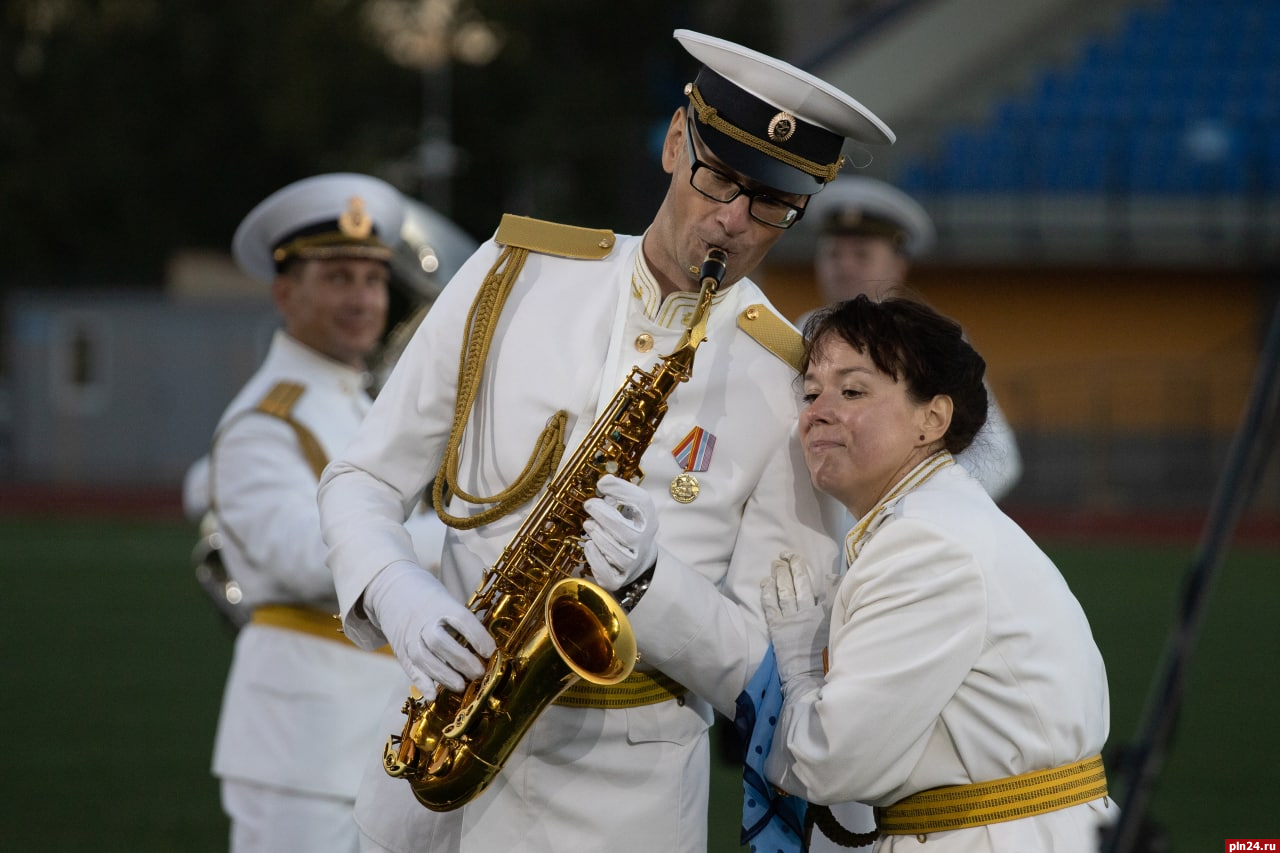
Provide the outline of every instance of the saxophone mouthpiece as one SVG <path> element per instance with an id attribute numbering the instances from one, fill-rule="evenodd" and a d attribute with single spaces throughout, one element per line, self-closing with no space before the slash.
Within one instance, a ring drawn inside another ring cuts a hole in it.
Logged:
<path id="1" fill-rule="evenodd" d="M 701 265 L 699 276 L 701 285 L 705 286 L 709 283 L 714 287 L 719 287 L 727 271 L 727 254 L 723 249 L 716 247 L 711 247 L 707 253 Z"/>

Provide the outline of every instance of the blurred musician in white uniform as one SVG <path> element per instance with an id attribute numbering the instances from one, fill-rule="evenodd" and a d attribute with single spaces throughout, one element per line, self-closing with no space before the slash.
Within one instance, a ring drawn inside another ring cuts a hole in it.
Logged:
<path id="1" fill-rule="evenodd" d="M 364 761 L 381 739 L 379 714 L 402 674 L 387 650 L 361 650 L 341 634 L 334 583 L 327 567 L 315 496 L 322 467 L 350 441 L 371 405 L 367 359 L 377 345 L 387 323 L 389 261 L 403 218 L 403 196 L 388 184 L 366 175 L 339 173 L 308 178 L 286 186 L 256 206 L 238 227 L 231 247 L 239 267 L 268 286 L 284 325 L 275 332 L 266 359 L 220 418 L 204 471 L 188 477 L 188 505 L 208 499 L 225 569 L 239 589 L 249 622 L 237 635 L 214 746 L 213 771 L 221 781 L 223 806 L 231 821 L 232 853 L 357 853 L 359 839 L 351 813 Z M 405 534 L 422 566 L 437 570 L 444 528 L 434 514 L 415 512 Z"/>

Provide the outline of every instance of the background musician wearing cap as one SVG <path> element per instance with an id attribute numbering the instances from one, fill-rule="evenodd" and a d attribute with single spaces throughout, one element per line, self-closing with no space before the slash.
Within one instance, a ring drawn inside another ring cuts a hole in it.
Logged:
<path id="1" fill-rule="evenodd" d="M 814 198 L 805 226 L 818 231 L 814 262 L 815 279 L 825 304 L 829 306 L 862 294 L 877 299 L 906 284 L 912 263 L 928 254 L 935 242 L 935 227 L 926 210 L 905 192 L 883 181 L 862 174 L 838 177 L 824 192 Z M 980 481 L 992 498 L 1000 502 L 1017 484 L 1022 474 L 1022 462 L 1015 435 L 992 393 L 991 408 L 986 426 L 969 449 L 957 456 L 957 461 Z M 802 329 L 809 314 L 796 320 Z"/>
<path id="2" fill-rule="evenodd" d="M 816 487 L 840 500 L 859 521 L 843 542 L 848 568 L 830 593 L 794 558 L 779 559 L 761 591 L 784 697 L 764 769 L 769 781 L 814 803 L 864 802 L 877 807 L 878 851 L 1097 851 L 1097 827 L 1114 805 L 1109 803 L 1100 752 L 1110 729 L 1106 670 L 1084 612 L 1053 563 L 953 459 L 975 436 L 987 415 L 983 360 L 964 339 L 959 326 L 920 302 L 900 297 L 874 301 L 862 295 L 820 312 L 809 325 L 799 429 L 807 465 Z"/>
<path id="3" fill-rule="evenodd" d="M 373 351 L 386 325 L 390 252 L 400 230 L 403 200 L 395 189 L 376 178 L 355 174 L 328 174 L 291 183 L 256 206 L 238 227 L 231 248 L 243 271 L 269 285 L 284 327 L 275 332 L 265 360 L 220 418 L 209 454 L 207 495 L 223 540 L 221 556 L 253 616 L 237 637 L 215 741 L 212 771 L 221 779 L 222 804 L 230 819 L 232 852 L 356 853 L 359 837 L 351 813 L 364 759 L 380 736 L 378 721 L 384 699 L 399 682 L 401 671 L 391 655 L 361 650 L 340 635 L 333 580 L 327 569 L 315 495 L 320 470 L 352 437 L 369 406 L 365 357 Z M 433 516 L 415 515 L 410 525 L 412 547 L 426 566 L 438 560 L 443 528 Z"/>
<path id="4" fill-rule="evenodd" d="M 936 236 L 932 220 L 922 206 L 908 195 L 892 185 L 868 176 L 850 175 L 839 177 L 815 203 L 807 225 L 819 231 L 813 266 L 817 283 L 825 304 L 831 305 L 863 293 L 875 297 L 907 280 L 911 263 L 927 254 L 932 249 Z"/>
<path id="5" fill-rule="evenodd" d="M 326 471 L 320 490 L 321 515 L 347 635 L 368 648 L 388 641 L 422 692 L 457 691 L 480 676 L 496 645 L 480 620 L 462 605 L 516 533 L 531 503 L 516 501 L 511 513 L 448 532 L 440 582 L 416 565 L 399 529 L 403 510 L 437 470 L 452 497 L 446 511 L 464 521 L 482 512 L 482 502 L 459 496 L 494 496 L 518 483 L 540 434 L 569 457 L 635 365 L 647 370 L 678 346 L 697 304 L 701 265 L 714 246 L 727 254 L 727 270 L 711 305 L 692 376 L 672 393 L 666 415 L 643 456 L 640 485 L 604 475 L 587 507 L 585 555 L 597 583 L 622 597 L 639 597 L 629 616 L 640 653 L 638 692 L 572 689 L 538 715 L 491 785 L 461 808 L 437 812 L 419 806 L 409 782 L 385 774 L 380 755 L 371 757 L 355 810 L 368 851 L 705 851 L 707 841 L 708 733 L 715 709 L 727 716 L 767 645 L 758 587 L 768 568 L 759 557 L 791 546 L 826 571 L 835 569 L 834 518 L 807 480 L 794 437 L 797 334 L 747 277 L 838 169 L 846 137 L 873 144 L 893 141 L 889 129 L 856 100 L 781 62 L 729 42 L 679 29 L 675 37 L 703 65 L 669 122 L 660 158 L 669 186 L 645 234 L 627 236 L 510 216 L 451 281 L 409 345 L 353 444 Z M 470 309 L 486 282 L 511 284 L 483 357 L 460 365 Z M 388 735 L 402 731 L 401 701 L 392 702 L 383 721 Z M 529 251 L 517 275 L 508 268 Z"/>

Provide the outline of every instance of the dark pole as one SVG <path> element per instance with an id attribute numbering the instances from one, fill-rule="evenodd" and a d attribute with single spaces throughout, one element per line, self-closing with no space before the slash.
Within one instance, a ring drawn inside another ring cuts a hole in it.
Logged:
<path id="1" fill-rule="evenodd" d="M 1246 413 L 1234 438 L 1194 559 L 1185 577 L 1178 619 L 1168 638 L 1160 671 L 1149 696 L 1136 741 L 1124 754 L 1113 775 L 1125 786 L 1121 795 L 1115 797 L 1122 811 L 1103 848 L 1108 853 L 1134 853 L 1155 783 L 1174 732 L 1184 694 L 1186 669 L 1201 627 L 1212 582 L 1223 561 L 1236 526 L 1252 498 L 1269 453 L 1280 436 L 1280 304 L 1277 300 L 1258 364 Z"/>
<path id="2" fill-rule="evenodd" d="M 422 70 L 423 104 L 418 160 L 421 176 L 421 199 L 446 217 L 452 217 L 452 180 L 456 167 L 456 151 L 452 142 L 452 57 L 447 56 Z"/>

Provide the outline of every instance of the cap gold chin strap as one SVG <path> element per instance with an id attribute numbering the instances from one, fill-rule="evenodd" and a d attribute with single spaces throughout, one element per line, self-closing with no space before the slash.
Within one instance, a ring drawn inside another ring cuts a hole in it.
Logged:
<path id="1" fill-rule="evenodd" d="M 557 468 L 565 448 L 564 434 L 568 416 L 566 411 L 560 410 L 551 417 L 537 440 L 529 461 L 509 487 L 490 497 L 474 496 L 458 487 L 459 446 L 477 395 L 481 377 L 499 316 L 529 253 L 527 248 L 507 245 L 499 255 L 477 294 L 469 312 L 459 365 L 458 387 L 453 423 L 446 451 L 432 488 L 432 503 L 438 515 L 445 524 L 456 529 L 471 529 L 503 517 L 533 497 Z M 494 505 L 474 515 L 462 517 L 449 514 L 445 509 L 445 494 L 455 495 L 468 503 Z"/>
<path id="2" fill-rule="evenodd" d="M 741 143 L 750 146 L 772 158 L 813 176 L 825 183 L 833 180 L 844 164 L 845 158 L 841 154 L 834 163 L 825 165 L 802 157 L 772 144 L 737 127 L 721 117 L 716 109 L 705 102 L 697 86 L 691 83 L 686 86 L 685 92 L 692 102 L 700 122 L 711 127 Z"/>

